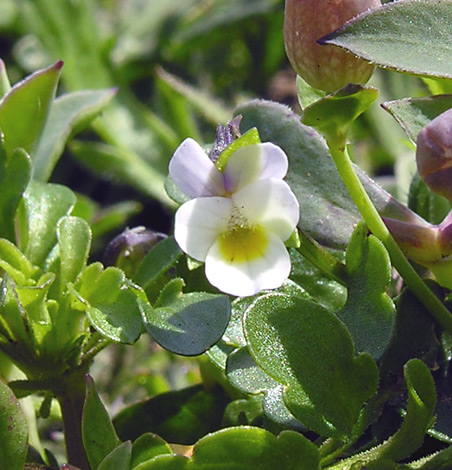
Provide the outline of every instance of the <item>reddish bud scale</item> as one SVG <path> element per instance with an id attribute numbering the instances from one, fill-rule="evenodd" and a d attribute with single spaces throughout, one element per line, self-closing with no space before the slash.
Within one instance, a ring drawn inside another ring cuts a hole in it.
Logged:
<path id="1" fill-rule="evenodd" d="M 443 196 L 452 201 L 452 108 L 437 117 L 421 130 L 418 136 L 417 141 L 416 159 L 419 175 L 431 190 Z"/>
<path id="2" fill-rule="evenodd" d="M 370 9 L 381 6 L 380 0 L 286 0 L 284 28 L 285 47 L 289 59 L 296 72 L 313 87 L 329 92 L 335 91 L 350 83 L 362 84 L 367 82 L 372 74 L 374 66 L 346 51 L 333 46 L 320 46 L 316 41 L 320 38 L 332 32 L 357 15 Z"/>

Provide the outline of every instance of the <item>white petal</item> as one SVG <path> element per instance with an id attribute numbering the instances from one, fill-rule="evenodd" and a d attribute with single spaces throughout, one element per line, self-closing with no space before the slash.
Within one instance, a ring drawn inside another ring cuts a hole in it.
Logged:
<path id="1" fill-rule="evenodd" d="M 241 147 L 231 155 L 226 165 L 224 173 L 225 183 L 225 187 L 228 192 L 233 192 L 257 180 L 271 178 L 281 179 L 286 175 L 288 167 L 288 160 L 286 155 L 281 148 L 271 143 L 265 143 Z"/>
<path id="2" fill-rule="evenodd" d="M 273 234 L 268 234 L 268 242 L 265 250 L 260 257 L 239 262 L 235 262 L 225 259 L 219 240 L 214 244 L 207 254 L 205 268 L 206 276 L 210 283 L 223 292 L 236 296 L 250 296 L 255 294 L 264 289 L 273 289 L 281 286 L 288 277 L 290 273 L 291 264 L 289 255 L 286 248 L 281 240 Z"/>
<path id="3" fill-rule="evenodd" d="M 290 237 L 298 222 L 299 216 L 299 205 L 295 196 L 286 182 L 278 179 L 269 179 L 258 181 L 241 189 L 231 196 L 234 205 L 243 216 L 246 219 L 252 224 L 256 224 L 261 225 L 275 234 L 284 241 Z"/>
<path id="4" fill-rule="evenodd" d="M 188 138 L 182 142 L 175 152 L 169 164 L 169 172 L 173 180 L 183 193 L 191 198 L 213 196 L 220 196 L 224 194 L 223 175 L 215 166 L 201 147 L 195 140 Z"/>
<path id="5" fill-rule="evenodd" d="M 210 197 L 208 198 L 197 198 L 184 203 L 177 211 L 175 217 L 175 238 L 181 249 L 190 256 L 200 261 L 204 261 L 208 252 L 220 234 L 226 231 L 230 218 L 232 204 L 230 199 L 218 197 Z"/>

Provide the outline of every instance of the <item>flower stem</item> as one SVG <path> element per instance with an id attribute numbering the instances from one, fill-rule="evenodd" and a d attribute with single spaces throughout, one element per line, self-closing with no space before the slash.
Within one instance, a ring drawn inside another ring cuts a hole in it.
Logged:
<path id="1" fill-rule="evenodd" d="M 426 284 L 423 281 L 409 262 L 397 244 L 384 223 L 365 190 L 354 169 L 343 139 L 327 139 L 327 141 L 330 151 L 340 175 L 349 193 L 371 232 L 383 243 L 389 254 L 393 265 L 404 280 L 406 284 L 423 305 L 427 308 L 432 315 L 445 330 L 452 333 L 452 315 Z"/>

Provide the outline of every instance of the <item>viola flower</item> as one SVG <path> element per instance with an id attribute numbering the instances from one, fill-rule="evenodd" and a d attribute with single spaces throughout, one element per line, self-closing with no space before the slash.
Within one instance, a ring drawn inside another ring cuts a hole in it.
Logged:
<path id="1" fill-rule="evenodd" d="M 183 251 L 196 260 L 205 262 L 206 276 L 210 283 L 225 293 L 237 296 L 251 296 L 262 290 L 280 287 L 289 275 L 291 266 L 290 258 L 284 243 L 292 234 L 297 224 L 299 216 L 298 202 L 287 183 L 282 180 L 288 170 L 288 160 L 282 149 L 271 143 L 254 144 L 242 147 L 233 152 L 228 159 L 223 171 L 219 170 L 197 142 L 192 139 L 186 139 L 175 152 L 169 164 L 170 175 L 179 189 L 191 199 L 178 209 L 175 219 L 175 239 Z"/>

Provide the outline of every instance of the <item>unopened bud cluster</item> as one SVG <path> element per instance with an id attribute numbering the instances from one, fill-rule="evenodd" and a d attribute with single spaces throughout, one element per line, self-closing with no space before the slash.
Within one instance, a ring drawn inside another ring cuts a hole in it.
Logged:
<path id="1" fill-rule="evenodd" d="M 333 46 L 322 46 L 318 44 L 317 40 L 342 26 L 345 22 L 370 9 L 381 6 L 380 0 L 286 0 L 284 28 L 285 47 L 289 59 L 296 72 L 308 83 L 315 88 L 330 92 L 338 90 L 349 83 L 362 84 L 367 82 L 372 74 L 374 66 L 346 51 Z"/>

